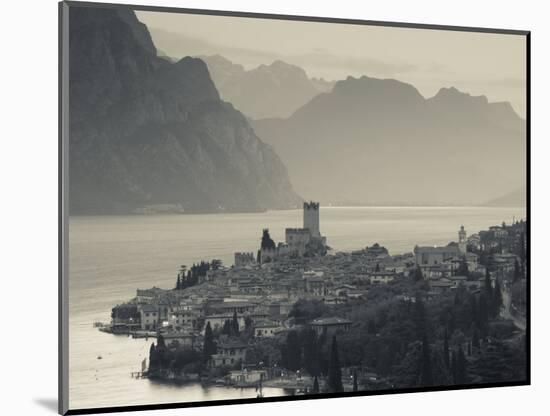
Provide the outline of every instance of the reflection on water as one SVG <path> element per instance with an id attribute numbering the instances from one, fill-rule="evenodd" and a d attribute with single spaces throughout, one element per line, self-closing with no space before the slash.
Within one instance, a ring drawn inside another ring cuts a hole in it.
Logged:
<path id="1" fill-rule="evenodd" d="M 154 285 L 166 288 L 174 286 L 178 267 L 205 259 L 219 258 L 231 265 L 234 251 L 256 251 L 259 244 L 262 228 L 268 227 L 275 241 L 283 241 L 285 227 L 301 227 L 302 210 L 288 210 L 263 213 L 200 215 L 74 217 L 70 219 L 69 256 L 70 319 L 69 326 L 69 356 L 70 360 L 69 397 L 71 409 L 92 407 L 137 405 L 257 397 L 255 389 L 237 389 L 222 387 L 203 387 L 199 384 L 179 386 L 130 377 L 131 371 L 138 371 L 142 359 L 147 356 L 151 341 L 101 333 L 92 327 L 94 320 L 109 322 L 111 306 L 134 297 L 136 288 L 146 288 Z M 505 221 L 524 217 L 526 210 L 519 208 L 414 208 L 402 207 L 372 208 L 360 207 L 356 208 L 321 208 L 321 232 L 328 237 L 328 243 L 334 250 L 354 250 L 377 242 L 389 248 L 391 255 L 412 250 L 415 244 L 428 245 L 443 245 L 456 238 L 458 228 L 462 223 L 470 234 Z M 268 389 L 263 390 L 266 397 L 285 394 L 282 389 Z"/>

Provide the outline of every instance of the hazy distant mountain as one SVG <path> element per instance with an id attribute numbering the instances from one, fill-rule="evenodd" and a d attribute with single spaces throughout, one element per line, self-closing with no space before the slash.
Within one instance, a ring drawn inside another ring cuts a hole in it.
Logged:
<path id="1" fill-rule="evenodd" d="M 249 117 L 255 119 L 271 117 L 288 117 L 297 109 L 321 92 L 327 92 L 333 87 L 334 82 L 317 79 L 310 79 L 302 68 L 278 60 L 268 65 L 263 65 L 247 71 L 242 65 L 234 63 L 220 55 L 198 56 L 207 63 L 211 76 L 222 98 L 231 103 L 239 110 Z"/>
<path id="2" fill-rule="evenodd" d="M 349 201 L 365 204 L 479 204 L 525 184 L 526 133 L 524 120 L 517 116 L 508 103 L 489 103 L 485 97 L 472 97 L 453 88 L 442 88 L 434 98 L 426 99 L 411 85 L 391 79 L 359 78 L 349 77 L 336 83 L 331 92 L 318 95 L 287 119 L 258 120 L 252 123 L 256 133 L 264 140 L 273 145 L 287 166 L 295 189 L 304 197 L 319 199 L 324 203 L 342 203 Z"/>
<path id="3" fill-rule="evenodd" d="M 524 187 L 508 193 L 499 197 L 486 202 L 484 205 L 486 206 L 501 207 L 525 207 L 527 199 L 526 198 L 526 188 Z"/>
<path id="4" fill-rule="evenodd" d="M 294 207 L 301 201 L 291 187 L 285 167 L 271 147 L 258 139 L 245 117 L 228 103 L 221 101 L 204 62 L 188 56 L 175 63 L 158 56 L 146 26 L 140 23 L 132 11 L 124 9 L 79 8 L 72 6 L 70 12 L 70 213 L 127 213 L 153 206 L 167 207 L 178 206 L 189 212 L 245 211 Z"/>

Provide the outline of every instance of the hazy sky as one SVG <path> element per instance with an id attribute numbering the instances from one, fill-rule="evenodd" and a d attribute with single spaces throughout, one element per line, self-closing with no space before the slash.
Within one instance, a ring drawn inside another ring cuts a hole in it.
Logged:
<path id="1" fill-rule="evenodd" d="M 432 96 L 442 87 L 454 86 L 473 95 L 486 95 L 490 101 L 510 101 L 520 116 L 525 117 L 525 56 L 526 52 L 524 36 L 354 25 L 305 22 L 229 17 L 192 15 L 156 12 L 137 12 L 138 18 L 150 28 L 156 46 L 170 56 L 177 58 L 185 55 L 220 54 L 234 62 L 244 65 L 247 69 L 279 59 L 301 66 L 312 77 L 321 77 L 331 80 L 343 79 L 349 75 L 356 76 L 365 75 L 383 78 L 395 78 L 412 84 L 426 97 Z"/>

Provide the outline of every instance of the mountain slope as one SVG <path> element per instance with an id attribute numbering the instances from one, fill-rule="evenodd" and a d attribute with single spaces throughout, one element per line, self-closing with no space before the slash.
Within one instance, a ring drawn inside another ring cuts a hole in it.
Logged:
<path id="1" fill-rule="evenodd" d="M 302 68 L 278 60 L 269 65 L 262 65 L 247 71 L 242 65 L 236 64 L 219 55 L 211 56 L 199 56 L 208 66 L 211 76 L 223 99 L 230 102 L 247 116 L 254 119 L 273 117 L 288 117 L 297 109 L 306 103 L 318 93 L 329 91 L 334 83 L 318 79 L 310 79 Z"/>
<path id="2" fill-rule="evenodd" d="M 507 103 L 489 103 L 485 97 L 472 97 L 453 88 L 443 89 L 434 97 L 426 99 L 411 85 L 391 79 L 357 78 L 349 77 L 336 83 L 331 92 L 318 95 L 287 119 L 256 120 L 252 123 L 257 134 L 264 140 L 273 145 L 288 168 L 293 185 L 306 198 L 320 199 L 324 203 L 347 204 L 395 204 L 456 205 L 479 204 L 525 183 L 526 136 L 524 120 L 518 117 Z"/>
<path id="3" fill-rule="evenodd" d="M 518 189 L 513 191 L 499 197 L 486 202 L 483 206 L 500 207 L 525 207 L 527 199 L 526 196 L 527 192 L 525 187 Z"/>
<path id="4" fill-rule="evenodd" d="M 70 12 L 70 209 L 72 214 L 127 213 L 158 205 L 178 206 L 189 212 L 250 211 L 295 207 L 301 201 L 290 185 L 286 169 L 272 148 L 257 137 L 244 116 L 220 98 L 203 60 L 187 57 L 175 63 L 158 56 L 146 26 L 139 22 L 132 11 L 71 6 Z"/>

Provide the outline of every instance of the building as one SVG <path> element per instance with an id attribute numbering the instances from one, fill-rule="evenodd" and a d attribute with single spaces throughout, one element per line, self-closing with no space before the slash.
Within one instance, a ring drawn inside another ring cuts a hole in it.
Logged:
<path id="1" fill-rule="evenodd" d="M 229 378 L 232 383 L 243 386 L 250 385 L 254 385 L 258 383 L 263 380 L 267 380 L 268 375 L 266 370 L 260 370 L 248 369 L 244 368 L 246 369 L 231 371 L 229 374 Z"/>
<path id="2" fill-rule="evenodd" d="M 430 281 L 430 283 L 429 283 L 431 291 L 437 294 L 443 293 L 448 291 L 455 287 L 456 287 L 455 283 L 451 281 L 452 280 L 446 278 L 442 278 L 442 279 L 434 281 Z"/>
<path id="3" fill-rule="evenodd" d="M 246 358 L 246 353 L 247 345 L 237 340 L 228 340 L 221 343 L 217 346 L 217 353 L 212 356 L 210 362 L 212 367 L 229 366 L 234 366 L 240 362 L 242 363 Z"/>
<path id="4" fill-rule="evenodd" d="M 209 310 L 214 313 L 225 314 L 230 314 L 237 313 L 238 315 L 246 313 L 250 313 L 254 312 L 257 307 L 255 303 L 243 301 L 231 301 L 227 302 L 219 302 L 213 303 L 208 306 Z"/>
<path id="5" fill-rule="evenodd" d="M 374 272 L 370 274 L 369 279 L 371 284 L 388 284 L 389 282 L 394 280 L 396 276 L 396 272 L 379 271 L 381 272 Z"/>
<path id="6" fill-rule="evenodd" d="M 310 241 L 312 237 L 309 229 L 303 228 L 285 228 L 285 242 L 289 248 L 290 251 L 302 256 L 306 251 L 307 246 Z"/>
<path id="7" fill-rule="evenodd" d="M 166 291 L 160 288 L 154 287 L 150 289 L 137 289 L 136 294 L 136 300 L 138 304 L 149 303 L 151 302 L 155 299 L 159 297 Z"/>
<path id="8" fill-rule="evenodd" d="M 197 336 L 193 333 L 181 332 L 171 332 L 167 333 L 163 333 L 162 335 L 164 339 L 167 346 L 174 345 L 180 346 L 184 347 L 195 348 L 196 344 L 196 340 Z"/>
<path id="9" fill-rule="evenodd" d="M 384 247 L 379 245 L 378 243 L 374 243 L 372 246 L 368 247 L 365 248 L 365 253 L 370 257 L 385 257 L 389 255 L 389 254 L 388 250 Z"/>
<path id="10" fill-rule="evenodd" d="M 191 330 L 196 328 L 200 317 L 200 311 L 196 309 L 183 308 L 181 306 L 179 309 L 174 311 L 170 314 L 168 318 L 168 323 L 172 328 L 181 329 L 187 329 Z"/>
<path id="11" fill-rule="evenodd" d="M 236 252 L 234 255 L 234 261 L 235 267 L 240 268 L 255 264 L 256 260 L 253 253 L 251 252 Z"/>
<path id="12" fill-rule="evenodd" d="M 311 295 L 318 296 L 322 296 L 326 295 L 326 285 L 323 277 L 324 273 L 320 271 L 307 271 L 303 273 L 304 285 L 305 292 Z"/>
<path id="13" fill-rule="evenodd" d="M 159 308 L 155 305 L 146 304 L 139 307 L 139 310 L 141 322 L 141 330 L 152 330 L 156 329 L 159 321 Z"/>
<path id="14" fill-rule="evenodd" d="M 253 324 L 254 330 L 254 337 L 272 337 L 282 330 L 281 326 L 277 323 L 272 321 L 264 320 Z"/>
<path id="15" fill-rule="evenodd" d="M 309 322 L 309 327 L 313 329 L 318 335 L 322 335 L 331 336 L 341 331 L 344 332 L 348 332 L 351 328 L 352 322 L 346 319 L 335 317 L 331 317 L 329 318 L 319 318 Z"/>
<path id="16" fill-rule="evenodd" d="M 425 247 L 415 246 L 414 250 L 416 265 L 420 267 L 431 266 L 437 265 L 442 263 L 446 261 L 460 256 L 460 252 L 457 245 L 447 245 L 449 246 L 437 247 Z"/>

